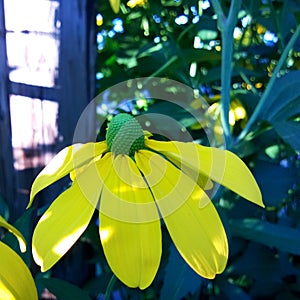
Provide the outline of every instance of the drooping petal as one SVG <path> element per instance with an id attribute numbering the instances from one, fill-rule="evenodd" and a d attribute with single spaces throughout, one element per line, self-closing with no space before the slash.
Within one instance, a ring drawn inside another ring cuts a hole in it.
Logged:
<path id="1" fill-rule="evenodd" d="M 30 196 L 30 200 L 27 208 L 30 207 L 36 194 L 42 190 L 56 181 L 62 178 L 68 174 L 73 170 L 82 166 L 82 165 L 87 163 L 95 157 L 100 155 L 107 150 L 107 146 L 105 142 L 101 142 L 97 143 L 77 144 L 65 148 L 58 153 L 47 165 L 38 175 L 35 179 L 32 185 Z"/>
<path id="2" fill-rule="evenodd" d="M 173 241 L 179 252 L 189 265 L 200 275 L 207 278 L 214 278 L 216 274 L 221 273 L 224 269 L 226 265 L 228 256 L 228 246 L 226 234 L 218 214 L 211 201 L 205 193 L 192 179 L 159 155 L 146 150 L 142 150 L 137 153 L 135 157 L 138 168 L 142 171 L 150 187 L 163 218 Z"/>
<path id="3" fill-rule="evenodd" d="M 25 252 L 26 250 L 26 241 L 25 239 L 19 230 L 18 230 L 13 226 L 8 223 L 1 215 L 0 217 L 0 225 L 8 230 L 13 234 L 14 234 L 17 239 L 19 243 L 19 245 L 21 252 Z"/>
<path id="4" fill-rule="evenodd" d="M 171 160 L 180 161 L 182 166 L 187 168 L 191 168 L 201 173 L 231 190 L 248 200 L 260 206 L 264 207 L 260 190 L 252 174 L 244 162 L 235 154 L 229 151 L 216 148 L 203 146 L 193 143 L 171 142 L 160 142 L 152 140 L 146 140 L 145 145 L 151 149 L 160 152 Z"/>
<path id="5" fill-rule="evenodd" d="M 180 155 L 174 156 L 176 155 L 172 156 L 168 156 L 168 159 L 173 163 L 192 179 L 197 182 L 197 183 L 201 188 L 205 190 L 209 190 L 213 188 L 213 182 L 205 175 L 199 172 L 199 169 L 196 169 L 195 166 L 192 167 L 188 165 L 183 163 L 183 160 L 182 160 Z M 155 149 L 157 142 L 160 147 L 161 146 L 162 151 L 159 152 L 167 152 L 166 151 L 168 144 L 165 142 L 161 142 L 153 140 L 145 139 L 145 145 L 149 148 L 155 150 Z M 189 155 L 191 154 L 185 151 L 181 154 L 182 156 Z M 197 164 L 197 157 L 193 156 L 195 157 L 195 161 Z M 177 149 L 177 151 L 182 151 L 179 149 Z M 162 143 L 162 145 L 161 145 L 158 143 Z M 165 146 L 164 148 L 162 147 Z M 170 149 L 171 150 L 174 148 Z"/>
<path id="6" fill-rule="evenodd" d="M 185 164 L 177 158 L 175 157 L 168 157 L 168 159 L 180 169 L 193 180 L 196 181 L 199 186 L 204 190 L 209 190 L 213 188 L 213 182 L 205 175 L 194 168 L 190 167 L 189 165 Z"/>
<path id="7" fill-rule="evenodd" d="M 21 299 L 24 300 L 38 300 L 37 291 L 32 276 L 29 270 L 21 258 L 9 247 L 5 243 L 0 242 L 0 299 L 3 300 Z"/>
<path id="8" fill-rule="evenodd" d="M 161 239 L 160 220 L 154 200 L 146 184 L 132 159 L 125 155 L 119 155 L 115 157 L 111 156 L 111 160 L 106 166 L 102 165 L 103 171 L 106 171 L 108 175 L 105 180 L 101 197 L 100 210 L 100 236 L 106 258 L 112 270 L 120 280 L 130 287 L 137 287 L 144 289 L 150 285 L 155 276 L 159 266 L 161 255 Z"/>
<path id="9" fill-rule="evenodd" d="M 93 164 L 79 175 L 77 180 L 53 202 L 41 218 L 38 223 L 33 234 L 33 256 L 37 264 L 41 266 L 41 270 L 45 271 L 52 267 L 71 247 L 77 241 L 88 225 L 90 221 L 98 201 L 102 187 L 101 180 L 95 176 L 95 164 Z"/>

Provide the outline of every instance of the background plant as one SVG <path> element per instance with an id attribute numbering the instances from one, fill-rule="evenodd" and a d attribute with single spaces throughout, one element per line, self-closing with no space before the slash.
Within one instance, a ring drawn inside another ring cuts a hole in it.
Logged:
<path id="1" fill-rule="evenodd" d="M 98 1 L 97 16 L 96 20 L 98 31 L 97 39 L 98 51 L 96 76 L 99 93 L 119 82 L 135 78 L 155 76 L 174 79 L 195 89 L 195 97 L 200 94 L 210 106 L 206 114 L 215 121 L 214 130 L 218 145 L 222 147 L 224 134 L 226 147 L 238 154 L 252 170 L 261 188 L 266 209 L 263 210 L 240 199 L 230 191 L 224 190 L 216 195 L 214 201 L 225 225 L 230 242 L 230 260 L 225 272 L 212 281 L 204 280 L 192 272 L 183 262 L 165 232 L 162 264 L 153 285 L 144 291 L 126 288 L 114 278 L 106 263 L 98 238 L 96 217 L 81 239 L 61 261 L 47 273 L 40 273 L 33 265 L 32 270 L 40 295 L 46 287 L 60 299 L 101 299 L 111 297 L 115 299 L 188 299 L 296 299 L 300 297 L 300 258 L 299 218 L 300 214 L 299 158 L 300 144 L 300 49 L 299 2 L 295 0 L 280 1 L 262 0 L 240 1 L 205 1 L 132 0 L 118 2 Z M 137 101 L 130 103 L 123 94 L 124 104 L 117 110 L 124 110 L 136 115 L 151 112 L 169 115 L 185 127 L 196 141 L 205 143 L 202 126 L 195 121 L 188 112 L 155 99 L 149 98 L 145 90 L 137 89 Z M 98 105 L 99 117 L 115 112 L 120 95 L 110 95 Z M 29 242 L 32 228 L 32 209 L 15 224 Z M 31 255 L 27 251 L 25 259 L 28 265 L 32 266 Z M 181 91 L 169 89 L 165 93 L 180 93 Z M 181 133 L 179 129 L 174 134 L 180 141 Z M 43 207 L 38 212 L 38 216 L 47 208 Z"/>
<path id="2" fill-rule="evenodd" d="M 299 5 L 296 1 L 137 1 L 120 3 L 120 12 L 117 16 L 109 13 L 110 7 L 103 3 L 99 4 L 99 12 L 102 17 L 98 35 L 98 87 L 100 91 L 120 81 L 146 76 L 160 76 L 177 80 L 196 89 L 210 105 L 211 116 L 217 120 L 215 127 L 216 133 L 222 127 L 227 147 L 239 154 L 251 167 L 261 187 L 267 209 L 263 211 L 240 201 L 227 191 L 215 199 L 224 215 L 224 220 L 231 238 L 231 262 L 224 275 L 212 282 L 200 281 L 196 285 L 191 279 L 194 275 L 175 260 L 179 257 L 171 251 L 162 279 L 161 299 L 172 291 L 178 300 L 189 292 L 196 299 L 201 296 L 210 298 L 225 297 L 231 298 L 238 294 L 241 299 L 277 296 L 279 298 L 300 296 L 296 286 L 299 281 L 299 217 L 299 142 L 300 128 L 299 52 L 300 48 Z M 130 110 L 134 113 L 153 112 L 168 114 L 186 126 L 196 141 L 202 126 L 187 122 L 188 114 L 153 99 L 141 110 L 137 105 Z M 179 272 L 183 272 L 180 280 L 173 277 Z"/>

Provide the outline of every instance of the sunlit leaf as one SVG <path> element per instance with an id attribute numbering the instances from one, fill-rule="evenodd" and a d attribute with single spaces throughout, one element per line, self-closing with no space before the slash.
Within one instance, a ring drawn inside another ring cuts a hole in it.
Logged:
<path id="1" fill-rule="evenodd" d="M 21 215 L 19 219 L 14 222 L 14 227 L 20 231 L 24 237 L 26 241 L 31 241 L 32 227 L 33 209 L 29 209 Z M 4 237 L 2 241 L 4 242 L 20 255 L 27 265 L 29 266 L 32 259 L 31 255 L 31 251 L 27 251 L 22 253 L 20 250 L 19 242 L 11 232 L 8 232 Z"/>
<path id="2" fill-rule="evenodd" d="M 11 232 L 11 233 L 15 235 L 15 236 L 18 240 L 19 244 L 19 246 L 22 252 L 25 252 L 26 250 L 26 241 L 21 232 L 11 225 L 1 216 L 0 217 L 0 226 L 1 226 L 5 228 Z"/>
<path id="3" fill-rule="evenodd" d="M 205 29 L 206 30 L 200 30 L 197 35 L 202 39 L 200 40 L 213 40 L 217 38 L 218 34 L 218 32 L 213 30 L 209 30 Z"/>

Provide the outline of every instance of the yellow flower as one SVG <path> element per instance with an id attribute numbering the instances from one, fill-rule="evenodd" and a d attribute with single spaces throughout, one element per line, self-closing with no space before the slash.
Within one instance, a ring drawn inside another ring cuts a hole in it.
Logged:
<path id="1" fill-rule="evenodd" d="M 160 222 L 162 218 L 177 249 L 188 264 L 200 275 L 207 278 L 213 278 L 224 270 L 228 257 L 228 247 L 227 238 L 222 223 L 214 206 L 204 190 L 212 187 L 212 180 L 221 184 L 258 205 L 263 206 L 260 191 L 252 175 L 244 163 L 235 155 L 228 151 L 198 145 L 193 143 L 171 142 L 161 142 L 150 139 L 148 134 L 144 133 L 138 122 L 128 114 L 118 114 L 109 124 L 106 136 L 106 141 L 69 146 L 56 155 L 53 159 L 37 177 L 32 186 L 29 207 L 38 192 L 69 173 L 73 184 L 55 200 L 41 218 L 36 227 L 33 236 L 33 255 L 35 260 L 41 267 L 42 271 L 48 270 L 67 252 L 88 226 L 96 207 L 98 207 L 100 223 L 99 230 L 101 241 L 107 261 L 115 275 L 128 286 L 144 289 L 150 285 L 156 274 L 160 263 L 162 247 Z"/>
<path id="2" fill-rule="evenodd" d="M 127 6 L 131 8 L 133 8 L 137 6 L 142 7 L 146 2 L 147 4 L 147 0 L 130 0 L 127 2 Z"/>
<path id="3" fill-rule="evenodd" d="M 0 241 L 0 300 L 20 300 L 18 299 L 26 300 L 33 300 L 38 299 L 37 295 L 37 291 L 31 274 L 25 263 L 23 261 L 20 256 L 4 243 Z M 14 234 L 18 239 L 20 248 L 22 252 L 26 252 L 26 245 L 25 240 L 21 233 L 4 219 L 0 215 L 0 226 L 4 227 Z"/>

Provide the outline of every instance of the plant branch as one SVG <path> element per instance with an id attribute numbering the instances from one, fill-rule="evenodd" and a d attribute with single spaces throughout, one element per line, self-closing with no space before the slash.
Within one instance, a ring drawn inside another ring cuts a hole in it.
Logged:
<path id="1" fill-rule="evenodd" d="M 157 70 L 149 76 L 148 77 L 145 81 L 144 83 L 147 83 L 151 78 L 155 77 L 160 76 L 160 74 L 164 72 L 169 66 L 178 60 L 178 56 L 172 56 L 168 61 Z"/>
<path id="2" fill-rule="evenodd" d="M 237 142 L 244 138 L 248 133 L 260 114 L 272 90 L 282 66 L 286 63 L 286 59 L 290 51 L 293 47 L 295 43 L 300 35 L 300 25 L 298 25 L 293 35 L 286 46 L 275 68 L 271 78 L 260 100 L 253 113 L 245 127 L 237 139 Z"/>
<path id="3" fill-rule="evenodd" d="M 222 31 L 225 25 L 226 19 L 226 18 L 223 11 L 222 7 L 219 1 L 220 0 L 211 0 L 211 2 L 213 6 L 214 10 L 217 15 L 218 19 L 218 26 L 220 31 Z"/>
<path id="4" fill-rule="evenodd" d="M 221 32 L 222 42 L 222 54 L 221 77 L 221 122 L 224 133 L 226 147 L 229 148 L 231 147 L 232 140 L 229 121 L 230 101 L 231 81 L 232 68 L 233 46 L 234 41 L 233 38 L 233 32 L 237 22 L 238 16 L 239 11 L 241 6 L 241 0 L 232 0 L 227 19 L 224 14 L 223 10 L 218 0 L 212 0 L 213 7 L 218 17 L 218 25 Z"/>
<path id="5" fill-rule="evenodd" d="M 253 84 L 249 79 L 244 72 L 240 71 L 240 73 L 239 73 L 241 77 L 245 82 L 245 83 L 251 87 L 251 91 L 252 91 L 254 95 L 259 95 L 259 93 Z"/>
<path id="6" fill-rule="evenodd" d="M 113 274 L 110 280 L 106 289 L 105 296 L 104 295 L 104 300 L 110 300 L 113 289 L 115 284 L 117 280 L 117 277 Z"/>

